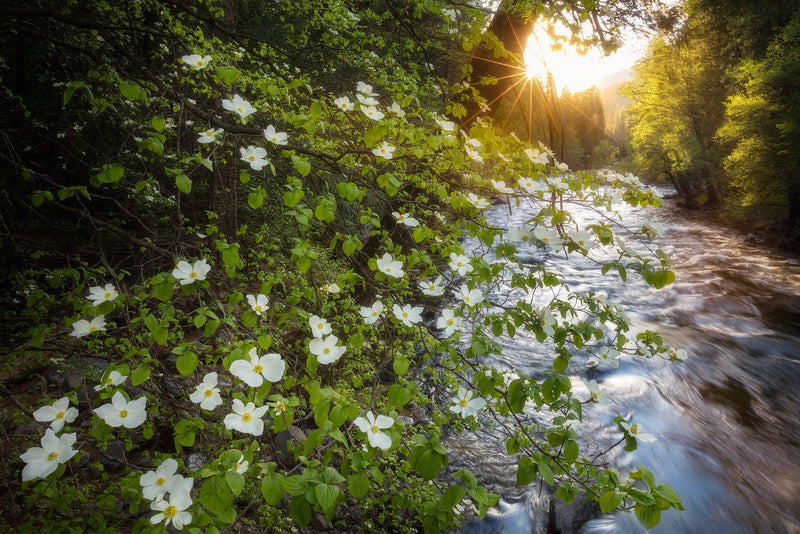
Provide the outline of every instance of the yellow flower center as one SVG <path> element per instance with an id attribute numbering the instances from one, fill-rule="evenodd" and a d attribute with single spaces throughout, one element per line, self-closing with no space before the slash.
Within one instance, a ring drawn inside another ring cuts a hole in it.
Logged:
<path id="1" fill-rule="evenodd" d="M 198 276 L 196 272 L 194 272 L 194 271 L 190 273 L 189 278 L 195 279 L 193 278 L 196 278 Z"/>
<path id="2" fill-rule="evenodd" d="M 213 396 L 214 393 L 212 389 L 207 389 L 204 394 L 206 397 L 210 397 Z"/>
<path id="3" fill-rule="evenodd" d="M 386 267 L 384 270 L 386 271 L 384 272 L 391 273 L 391 269 L 390 267 Z"/>
<path id="4" fill-rule="evenodd" d="M 242 418 L 243 422 L 248 422 L 252 419 L 252 415 L 250 413 L 246 413 L 242 415 Z"/>
<path id="5" fill-rule="evenodd" d="M 276 414 L 279 415 L 286 411 L 286 406 L 284 402 L 280 401 L 276 403 L 275 410 Z"/>
<path id="6" fill-rule="evenodd" d="M 164 485 L 166 481 L 163 477 L 159 478 L 158 478 L 155 484 L 156 486 L 160 486 L 159 487 Z"/>
<path id="7" fill-rule="evenodd" d="M 458 261 L 457 264 L 458 267 L 460 267 L 464 265 L 462 261 Z"/>
<path id="8" fill-rule="evenodd" d="M 95 326 L 90 326 L 89 329 L 90 332 L 94 331 L 98 328 Z"/>
<path id="9" fill-rule="evenodd" d="M 250 162 L 255 161 L 255 159 L 254 155 L 250 155 L 248 158 Z"/>
<path id="10" fill-rule="evenodd" d="M 326 347 L 323 349 L 323 353 L 325 354 L 329 354 L 331 351 L 332 350 L 328 347 Z"/>
<path id="11" fill-rule="evenodd" d="M 200 59 L 197 63 L 198 68 L 199 67 L 202 67 L 204 64 L 205 63 L 201 60 Z"/>
<path id="12" fill-rule="evenodd" d="M 370 429 L 371 432 L 375 433 L 379 433 L 380 431 L 379 427 L 378 426 L 373 424 Z"/>
<path id="13" fill-rule="evenodd" d="M 240 108 L 236 108 L 236 109 L 238 113 L 242 113 L 244 112 L 243 108 L 239 107 Z"/>
<path id="14" fill-rule="evenodd" d="M 113 380 L 110 377 L 106 379 L 105 384 L 108 385 L 112 384 Z"/>
<path id="15" fill-rule="evenodd" d="M 630 429 L 631 433 L 635 435 L 638 434 L 639 431 L 638 424 L 635 424 L 630 427 Z"/>
<path id="16" fill-rule="evenodd" d="M 258 374 L 262 373 L 263 369 L 263 366 L 259 364 L 254 366 L 253 371 Z"/>
<path id="17" fill-rule="evenodd" d="M 409 315 L 408 312 L 404 312 L 402 313 L 403 317 L 404 318 L 408 318 Z"/>
<path id="18" fill-rule="evenodd" d="M 591 396 L 596 400 L 597 400 L 599 396 L 597 392 L 591 392 Z"/>
<path id="19" fill-rule="evenodd" d="M 55 452 L 50 452 L 47 457 L 48 461 L 53 461 L 57 459 L 58 457 L 58 453 L 54 451 Z"/>
<path id="20" fill-rule="evenodd" d="M 64 417 L 65 413 L 66 412 L 61 411 L 57 413 L 55 419 L 58 420 L 62 419 Z"/>
<path id="21" fill-rule="evenodd" d="M 126 418 L 128 415 L 129 414 L 127 410 L 121 410 L 119 413 L 119 417 L 122 418 Z"/>
<path id="22" fill-rule="evenodd" d="M 465 302 L 469 303 L 471 300 L 472 299 L 468 296 L 465 296 L 464 299 Z"/>
<path id="23" fill-rule="evenodd" d="M 528 235 L 524 235 L 522 238 L 523 243 L 524 242 L 528 241 L 529 237 Z"/>
<path id="24" fill-rule="evenodd" d="M 240 462 L 237 462 L 233 465 L 232 470 L 237 471 L 239 470 L 240 466 Z"/>
<path id="25" fill-rule="evenodd" d="M 104 296 L 106 299 L 110 299 L 112 295 L 110 292 L 106 292 Z"/>
<path id="26" fill-rule="evenodd" d="M 459 402 L 459 404 L 462 408 L 467 406 L 468 402 L 466 399 L 461 399 Z"/>
<path id="27" fill-rule="evenodd" d="M 317 328 L 321 330 L 324 328 L 324 324 L 321 322 L 320 321 L 317 325 Z"/>
<path id="28" fill-rule="evenodd" d="M 170 519 L 177 515 L 178 511 L 178 510 L 174 505 L 171 505 L 167 506 L 163 513 L 164 513 L 165 518 Z"/>
<path id="29" fill-rule="evenodd" d="M 447 320 L 447 325 L 450 326 L 454 324 L 454 319 L 451 318 Z"/>
<path id="30" fill-rule="evenodd" d="M 262 311 L 262 307 L 261 305 L 257 305 L 254 307 L 254 311 L 258 312 Z"/>

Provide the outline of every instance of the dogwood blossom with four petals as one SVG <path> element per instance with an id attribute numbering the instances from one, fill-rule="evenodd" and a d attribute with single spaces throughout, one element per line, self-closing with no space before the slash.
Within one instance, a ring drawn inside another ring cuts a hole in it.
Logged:
<path id="1" fill-rule="evenodd" d="M 385 159 L 389 160 L 393 159 L 393 154 L 397 147 L 391 146 L 388 142 L 384 141 L 379 147 L 372 149 L 372 153 L 376 156 Z"/>
<path id="2" fill-rule="evenodd" d="M 373 86 L 360 81 L 357 81 L 357 92 L 358 92 L 367 96 L 378 96 L 378 94 L 373 91 Z"/>
<path id="3" fill-rule="evenodd" d="M 477 150 L 470 147 L 465 147 L 466 152 L 468 157 L 474 161 L 479 162 L 483 162 L 483 158 Z"/>
<path id="4" fill-rule="evenodd" d="M 244 459 L 244 455 L 242 453 L 239 460 L 233 465 L 229 469 L 230 471 L 234 471 L 240 474 L 244 474 L 248 470 L 249 466 L 249 462 Z"/>
<path id="5" fill-rule="evenodd" d="M 232 362 L 229 370 L 232 374 L 246 383 L 249 387 L 259 387 L 263 383 L 265 379 L 271 382 L 278 382 L 283 376 L 286 364 L 279 354 L 273 353 L 266 354 L 259 357 L 256 348 L 254 347 L 249 350 L 249 360 L 238 359 Z"/>
<path id="6" fill-rule="evenodd" d="M 190 394 L 190 400 L 195 403 L 200 405 L 201 409 L 212 411 L 223 402 L 220 395 L 220 391 L 218 387 L 218 378 L 216 372 L 210 372 L 203 377 L 202 381 L 196 388 L 194 392 Z"/>
<path id="7" fill-rule="evenodd" d="M 460 298 L 468 307 L 473 307 L 481 303 L 485 298 L 483 293 L 478 289 L 471 289 L 464 283 L 459 290 L 455 292 L 455 295 Z"/>
<path id="8" fill-rule="evenodd" d="M 619 351 L 611 347 L 603 346 L 595 355 L 603 362 L 607 364 L 612 368 L 618 368 L 619 364 L 618 358 L 620 354 Z"/>
<path id="9" fill-rule="evenodd" d="M 362 94 L 357 94 L 356 97 L 359 102 L 362 106 L 376 106 L 380 103 L 376 99 L 371 96 L 366 96 Z"/>
<path id="10" fill-rule="evenodd" d="M 436 327 L 443 330 L 446 337 L 450 337 L 454 333 L 460 330 L 463 320 L 461 317 L 455 315 L 454 310 L 449 308 L 442 310 L 441 315 L 437 318 Z"/>
<path id="11" fill-rule="evenodd" d="M 262 131 L 266 139 L 276 145 L 284 145 L 288 144 L 288 136 L 286 132 L 278 132 L 273 125 L 269 124 L 267 128 Z"/>
<path id="12" fill-rule="evenodd" d="M 103 389 L 108 386 L 114 386 L 119 385 L 124 382 L 127 378 L 127 376 L 122 374 L 115 370 L 112 370 L 101 384 L 94 386 L 94 391 L 99 391 Z"/>
<path id="13" fill-rule="evenodd" d="M 473 392 L 460 387 L 456 395 L 452 400 L 455 404 L 448 409 L 464 418 L 470 417 L 487 405 L 486 400 L 480 397 L 473 398 Z"/>
<path id="14" fill-rule="evenodd" d="M 79 338 L 98 331 L 104 331 L 106 328 L 106 324 L 104 315 L 101 315 L 94 318 L 90 321 L 83 319 L 76 321 L 72 326 L 73 330 L 70 335 Z"/>
<path id="15" fill-rule="evenodd" d="M 52 429 L 48 428 L 40 441 L 41 447 L 31 447 L 24 453 L 20 457 L 26 464 L 22 472 L 22 481 L 27 481 L 39 478 L 45 478 L 56 470 L 60 464 L 65 463 L 75 455 L 78 451 L 72 448 L 77 438 L 77 433 L 70 433 L 57 437 Z"/>
<path id="16" fill-rule="evenodd" d="M 227 99 L 222 99 L 222 107 L 226 110 L 230 111 L 238 115 L 242 119 L 244 119 L 256 112 L 250 103 L 237 94 L 235 94 L 231 100 Z"/>
<path id="17" fill-rule="evenodd" d="M 142 489 L 142 495 L 147 499 L 153 501 L 171 491 L 176 483 L 184 479 L 182 476 L 176 474 L 178 464 L 176 460 L 169 458 L 161 463 L 155 470 L 144 473 L 140 476 L 139 482 Z"/>
<path id="18" fill-rule="evenodd" d="M 397 102 L 393 102 L 389 109 L 390 112 L 401 118 L 405 117 L 406 113 L 402 108 Z"/>
<path id="19" fill-rule="evenodd" d="M 157 499 L 150 504 L 151 510 L 158 512 L 150 518 L 151 523 L 155 525 L 163 521 L 167 527 L 171 522 L 173 527 L 178 530 L 182 530 L 187 525 L 191 523 L 192 517 L 190 513 L 186 511 L 193 503 L 190 492 L 194 482 L 194 478 L 186 478 L 179 482 L 171 492 L 168 500 L 161 498 Z"/>
<path id="20" fill-rule="evenodd" d="M 402 307 L 397 304 L 393 304 L 393 312 L 396 318 L 406 326 L 411 327 L 415 324 L 422 322 L 421 312 L 425 309 L 421 306 L 416 306 L 412 307 L 409 303 Z"/>
<path id="21" fill-rule="evenodd" d="M 202 70 L 210 63 L 212 59 L 210 55 L 201 56 L 197 54 L 188 55 L 182 56 L 182 61 L 189 66 L 194 70 Z"/>
<path id="22" fill-rule="evenodd" d="M 544 307 L 536 310 L 535 314 L 536 314 L 538 324 L 542 329 L 547 336 L 553 336 L 555 332 L 554 327 L 556 323 L 556 319 L 553 315 L 550 309 Z"/>
<path id="23" fill-rule="evenodd" d="M 67 397 L 63 397 L 51 405 L 43 406 L 33 412 L 33 416 L 36 421 L 50 423 L 50 428 L 55 432 L 60 432 L 66 423 L 71 423 L 78 417 L 78 409 L 69 406 L 71 400 Z"/>
<path id="24" fill-rule="evenodd" d="M 541 225 L 537 225 L 534 229 L 534 234 L 537 239 L 548 247 L 556 251 L 560 250 L 563 245 L 563 240 L 557 230 L 551 230 Z"/>
<path id="25" fill-rule="evenodd" d="M 176 268 L 172 272 L 173 277 L 176 278 L 181 285 L 186 285 L 198 281 L 205 280 L 207 275 L 211 268 L 206 259 L 204 258 L 190 264 L 185 261 L 179 261 Z"/>
<path id="26" fill-rule="evenodd" d="M 374 106 L 361 106 L 361 110 L 364 115 L 373 120 L 380 120 L 386 116 Z"/>
<path id="27" fill-rule="evenodd" d="M 606 391 L 601 389 L 596 381 L 596 380 L 587 381 L 586 379 L 582 379 L 583 382 L 590 394 L 591 401 L 596 402 L 600 404 L 608 404 L 609 402 Z"/>
<path id="28" fill-rule="evenodd" d="M 422 293 L 428 296 L 440 296 L 444 294 L 445 289 L 443 285 L 443 278 L 441 275 L 431 282 L 427 281 L 420 281 L 419 283 Z"/>
<path id="29" fill-rule="evenodd" d="M 593 240 L 594 234 L 586 230 L 580 230 L 576 231 L 571 231 L 567 233 L 567 237 L 574 243 L 583 249 L 589 250 L 600 245 L 597 242 Z"/>
<path id="30" fill-rule="evenodd" d="M 245 148 L 240 146 L 241 160 L 247 162 L 253 170 L 259 171 L 270 162 L 266 159 L 267 151 L 262 147 L 256 147 L 251 145 Z"/>
<path id="31" fill-rule="evenodd" d="M 243 433 L 259 436 L 263 434 L 264 422 L 262 418 L 269 408 L 269 406 L 265 405 L 257 408 L 253 402 L 249 402 L 245 405 L 240 399 L 234 399 L 231 413 L 226 415 L 223 422 L 226 428 L 230 430 L 236 430 Z"/>
<path id="32" fill-rule="evenodd" d="M 404 275 L 402 262 L 393 258 L 389 253 L 384 253 L 382 257 L 376 261 L 378 271 L 388 276 L 396 278 L 402 278 Z"/>
<path id="33" fill-rule="evenodd" d="M 529 177 L 522 176 L 518 180 L 517 184 L 521 189 L 527 193 L 532 195 L 538 192 L 547 192 L 547 185 L 543 182 L 535 180 Z"/>
<path id="34" fill-rule="evenodd" d="M 641 427 L 637 424 L 630 424 L 626 422 L 621 422 L 620 425 L 623 429 L 630 433 L 630 435 L 640 441 L 649 442 L 654 442 L 657 438 L 651 434 L 641 432 Z"/>
<path id="35" fill-rule="evenodd" d="M 529 243 L 533 241 L 535 237 L 533 233 L 533 229 L 525 225 L 521 225 L 521 226 L 510 228 L 506 234 L 506 237 L 511 241 L 516 242 L 520 242 Z"/>
<path id="36" fill-rule="evenodd" d="M 392 418 L 382 415 L 375 417 L 372 411 L 368 411 L 365 418 L 360 416 L 355 419 L 354 423 L 362 432 L 366 433 L 369 443 L 372 447 L 379 448 L 383 450 L 388 450 L 391 446 L 391 438 L 380 430 L 390 428 L 395 424 Z"/>
<path id="37" fill-rule="evenodd" d="M 329 335 L 324 338 L 314 338 L 309 343 L 309 351 L 316 356 L 319 363 L 324 364 L 329 364 L 339 360 L 346 350 L 345 346 L 338 345 L 339 338 L 334 335 Z"/>
<path id="38" fill-rule="evenodd" d="M 392 215 L 397 222 L 397 223 L 402 224 L 409 227 L 415 227 L 419 225 L 419 221 L 413 217 L 407 214 L 398 212 L 393 210 Z"/>
<path id="39" fill-rule="evenodd" d="M 492 179 L 491 181 L 493 189 L 499 193 L 506 194 L 510 194 L 514 193 L 513 188 L 508 187 L 503 180 L 496 181 Z"/>
<path id="40" fill-rule="evenodd" d="M 447 120 L 435 119 L 435 121 L 439 127 L 443 130 L 447 132 L 453 132 L 456 130 L 456 126 L 454 122 Z"/>
<path id="41" fill-rule="evenodd" d="M 268 300 L 266 296 L 262 294 L 254 295 L 248 294 L 246 297 L 249 305 L 254 312 L 258 315 L 269 309 Z"/>
<path id="42" fill-rule="evenodd" d="M 121 426 L 129 429 L 138 427 L 145 422 L 147 414 L 146 409 L 147 398 L 143 396 L 128 402 L 120 391 L 116 391 L 112 397 L 110 404 L 105 404 L 95 409 L 95 413 L 110 426 L 115 428 Z"/>
<path id="43" fill-rule="evenodd" d="M 200 133 L 197 142 L 203 144 L 208 144 L 214 142 L 218 140 L 218 136 L 222 134 L 225 131 L 221 128 L 215 129 L 210 128 L 210 129 Z"/>
<path id="44" fill-rule="evenodd" d="M 331 333 L 332 329 L 328 321 L 316 315 L 312 315 L 309 319 L 308 323 L 310 327 L 314 338 L 321 338 Z"/>
<path id="45" fill-rule="evenodd" d="M 377 301 L 370 307 L 360 307 L 359 314 L 364 318 L 364 323 L 368 325 L 373 324 L 379 320 L 384 310 L 384 307 L 381 301 Z"/>
<path id="46" fill-rule="evenodd" d="M 354 105 L 347 96 L 342 96 L 334 100 L 334 104 L 340 109 L 344 111 L 351 111 L 354 109 Z"/>
<path id="47" fill-rule="evenodd" d="M 450 254 L 450 258 L 449 267 L 460 275 L 463 276 L 472 271 L 473 268 L 468 259 L 465 255 L 461 255 L 454 252 Z"/>
<path id="48" fill-rule="evenodd" d="M 524 152 L 531 162 L 544 165 L 548 163 L 548 154 L 545 152 L 541 152 L 537 149 L 525 148 Z"/>
<path id="49" fill-rule="evenodd" d="M 465 198 L 468 202 L 476 208 L 480 210 L 488 208 L 490 204 L 487 200 L 479 196 L 474 193 L 468 193 Z"/>
<path id="50" fill-rule="evenodd" d="M 103 302 L 115 300 L 119 294 L 114 285 L 112 284 L 105 284 L 104 288 L 99 286 L 90 287 L 89 292 L 88 300 L 92 301 L 93 305 L 97 306 Z"/>

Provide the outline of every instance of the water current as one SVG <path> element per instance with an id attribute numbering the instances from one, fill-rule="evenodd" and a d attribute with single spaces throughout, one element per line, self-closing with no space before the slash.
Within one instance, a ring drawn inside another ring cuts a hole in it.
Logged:
<path id="1" fill-rule="evenodd" d="M 580 379 L 591 373 L 612 400 L 608 405 L 587 404 L 579 433 L 590 437 L 581 447 L 600 450 L 622 437 L 611 420 L 618 414 L 631 418 L 658 439 L 629 454 L 618 447 L 608 460 L 623 473 L 636 469 L 637 461 L 651 469 L 658 480 L 674 487 L 687 510 L 665 512 L 653 533 L 800 533 L 800 261 L 746 242 L 741 234 L 708 223 L 668 202 L 658 210 L 623 208 L 623 219 L 630 228 L 652 221 L 660 223 L 667 232 L 654 243 L 672 258 L 677 278 L 673 284 L 657 291 L 633 275 L 623 284 L 615 274 L 602 275 L 596 264 L 578 257 L 552 254 L 544 259 L 547 268 L 560 273 L 573 291 L 600 291 L 628 312 L 634 332 L 649 329 L 659 331 L 672 346 L 685 349 L 689 356 L 683 364 L 622 356 L 619 368 L 584 366 L 588 358 L 573 357 L 570 367 L 576 392 L 584 387 Z M 537 482 L 523 489 L 515 486 L 516 461 L 507 457 L 502 441 L 480 434 L 451 440 L 448 445 L 463 464 L 474 470 L 489 488 L 505 497 L 484 519 L 465 525 L 465 533 L 554 533 L 553 512 Z M 536 376 L 552 365 L 552 348 L 523 333 L 503 340 L 504 352 L 493 364 L 523 374 Z M 560 526 L 561 532 L 602 533 L 647 532 L 632 516 L 624 513 L 601 515 L 594 513 L 570 527 Z M 487 215 L 492 223 L 505 228 L 520 225 L 531 213 L 496 204 Z M 541 261 L 541 254 L 531 246 L 530 256 Z M 587 212 L 577 215 L 585 219 L 593 217 Z"/>

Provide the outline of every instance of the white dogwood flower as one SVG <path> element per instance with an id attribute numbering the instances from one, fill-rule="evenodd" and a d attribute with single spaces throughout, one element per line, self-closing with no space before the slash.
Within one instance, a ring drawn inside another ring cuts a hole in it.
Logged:
<path id="1" fill-rule="evenodd" d="M 158 512 L 150 518 L 151 523 L 155 525 L 163 521 L 167 527 L 171 522 L 173 527 L 180 531 L 187 525 L 191 523 L 192 517 L 190 513 L 186 511 L 193 503 L 190 493 L 194 482 L 194 478 L 186 478 L 177 483 L 171 492 L 168 500 L 160 498 L 150 503 L 151 510 Z"/>
<path id="2" fill-rule="evenodd" d="M 269 141 L 276 145 L 284 145 L 288 144 L 288 136 L 286 132 L 278 132 L 273 125 L 269 124 L 267 128 L 262 131 L 267 141 Z"/>
<path id="3" fill-rule="evenodd" d="M 256 147 L 251 145 L 245 148 L 240 146 L 241 160 L 247 162 L 253 170 L 260 171 L 270 161 L 266 159 L 267 151 L 262 147 Z"/>
<path id="4" fill-rule="evenodd" d="M 279 354 L 273 353 L 266 354 L 259 357 L 256 348 L 254 347 L 249 350 L 249 360 L 238 359 L 232 362 L 229 369 L 232 374 L 246 383 L 249 387 L 259 387 L 263 383 L 265 379 L 271 382 L 278 382 L 283 376 L 286 364 Z"/>
<path id="5" fill-rule="evenodd" d="M 365 418 L 360 416 L 355 419 L 354 423 L 362 432 L 366 433 L 369 443 L 372 447 L 379 448 L 383 450 L 388 450 L 391 446 L 391 438 L 380 430 L 390 428 L 395 424 L 392 418 L 382 415 L 375 417 L 372 411 L 368 411 Z"/>
<path id="6" fill-rule="evenodd" d="M 72 326 L 73 330 L 70 335 L 79 338 L 98 331 L 104 331 L 106 327 L 104 316 L 101 315 L 94 318 L 90 321 L 83 319 L 76 321 Z"/>
<path id="7" fill-rule="evenodd" d="M 211 56 L 205 55 L 206 56 L 201 56 L 197 54 L 188 55 L 182 56 L 182 61 L 189 66 L 194 70 L 201 70 L 205 68 L 212 60 Z"/>
<path id="8" fill-rule="evenodd" d="M 393 312 L 396 318 L 404 324 L 405 326 L 410 327 L 422 321 L 421 314 L 423 310 L 423 306 L 416 306 L 412 307 L 409 303 L 401 307 L 397 304 L 393 304 Z"/>
<path id="9" fill-rule="evenodd" d="M 176 278 L 181 285 L 186 285 L 198 281 L 205 280 L 207 275 L 211 268 L 206 259 L 204 258 L 190 264 L 185 261 L 179 261 L 176 268 L 172 272 L 173 277 Z"/>
<path id="10" fill-rule="evenodd" d="M 110 426 L 115 428 L 120 426 L 131 429 L 139 426 L 145 422 L 147 414 L 146 409 L 147 398 L 143 396 L 128 402 L 120 391 L 116 391 L 112 397 L 111 402 L 103 405 L 95 409 L 95 413 Z"/>
<path id="11" fill-rule="evenodd" d="M 384 141 L 381 145 L 371 150 L 375 156 L 385 159 L 390 160 L 393 158 L 393 154 L 397 147 L 391 146 L 388 142 Z"/>
<path id="12" fill-rule="evenodd" d="M 312 315 L 309 319 L 308 323 L 310 327 L 314 338 L 321 338 L 331 333 L 332 329 L 328 321 L 316 315 Z"/>
<path id="13" fill-rule="evenodd" d="M 249 304 L 251 308 L 256 314 L 260 315 L 264 312 L 269 309 L 268 300 L 266 296 L 262 294 L 254 295 L 248 294 L 246 297 Z"/>
<path id="14" fill-rule="evenodd" d="M 439 296 L 444 294 L 445 289 L 443 285 L 443 278 L 441 275 L 431 282 L 427 281 L 420 281 L 419 285 L 423 294 L 430 296 Z"/>
<path id="15" fill-rule="evenodd" d="M 461 317 L 455 315 L 454 310 L 449 308 L 442 310 L 441 315 L 437 318 L 436 327 L 443 330 L 446 337 L 450 337 L 454 333 L 460 330 L 463 320 Z"/>
<path id="16" fill-rule="evenodd" d="M 201 383 L 197 385 L 195 391 L 190 394 L 190 400 L 195 403 L 199 404 L 202 409 L 212 411 L 223 402 L 220 395 L 220 391 L 218 387 L 218 378 L 216 372 L 210 372 L 204 376 Z"/>
<path id="17" fill-rule="evenodd" d="M 473 268 L 468 259 L 465 255 L 460 255 L 454 252 L 450 254 L 450 258 L 449 267 L 460 275 L 464 276 L 465 275 L 473 270 Z"/>
<path id="18" fill-rule="evenodd" d="M 324 338 L 315 338 L 309 342 L 309 351 L 316 356 L 319 363 L 324 364 L 329 364 L 339 360 L 346 350 L 345 346 L 338 345 L 339 339 L 334 335 L 329 335 Z"/>
<path id="19" fill-rule="evenodd" d="M 197 142 L 203 144 L 208 144 L 214 142 L 218 140 L 218 136 L 222 134 L 225 131 L 221 128 L 215 129 L 212 128 L 200 133 Z"/>
<path id="20" fill-rule="evenodd" d="M 265 405 L 257 408 L 253 402 L 249 402 L 245 405 L 240 399 L 234 399 L 231 413 L 225 416 L 224 421 L 225 427 L 230 430 L 236 430 L 243 433 L 259 436 L 263 434 L 264 422 L 262 418 L 269 408 L 269 406 Z"/>
<path id="21" fill-rule="evenodd" d="M 462 284 L 459 290 L 455 292 L 455 295 L 461 299 L 468 307 L 473 307 L 479 304 L 483 301 L 485 297 L 483 293 L 478 289 L 470 289 L 466 284 Z"/>
<path id="22" fill-rule="evenodd" d="M 242 119 L 244 119 L 256 112 L 256 111 L 249 102 L 245 100 L 237 94 L 235 94 L 232 100 L 226 99 L 222 99 L 222 107 L 226 110 L 230 111 L 238 115 Z"/>
<path id="23" fill-rule="evenodd" d="M 400 260 L 395 260 L 389 253 L 385 253 L 381 258 L 377 260 L 377 269 L 384 274 L 396 278 L 400 278 L 404 276 L 403 268 L 403 264 Z"/>
<path id="24" fill-rule="evenodd" d="M 455 404 L 448 409 L 464 418 L 470 417 L 487 405 L 486 400 L 480 397 L 473 398 L 473 392 L 460 387 L 455 397 L 451 401 Z"/>
<path id="25" fill-rule="evenodd" d="M 51 429 L 55 432 L 60 432 L 66 423 L 71 423 L 78 417 L 78 409 L 69 406 L 71 400 L 67 397 L 63 397 L 51 405 L 43 406 L 36 410 L 33 414 L 35 420 L 41 422 L 49 422 Z"/>
<path id="26" fill-rule="evenodd" d="M 24 452 L 20 457 L 26 464 L 22 472 L 22 481 L 27 481 L 39 478 L 45 478 L 56 470 L 60 464 L 65 463 L 75 455 L 78 451 L 72 448 L 77 438 L 76 433 L 70 433 L 57 437 L 52 429 L 48 428 L 40 441 L 41 447 L 33 447 Z"/>
<path id="27" fill-rule="evenodd" d="M 127 378 L 127 376 L 122 374 L 115 370 L 112 370 L 101 384 L 94 386 L 94 391 L 99 391 L 103 389 L 108 386 L 114 386 L 119 385 L 124 382 Z"/>
<path id="28" fill-rule="evenodd" d="M 343 96 L 334 100 L 334 104 L 340 109 L 344 111 L 350 111 L 354 109 L 354 105 L 347 96 Z"/>
<path id="29" fill-rule="evenodd" d="M 104 288 L 99 286 L 90 287 L 89 292 L 88 300 L 92 301 L 93 305 L 97 306 L 103 302 L 115 300 L 119 294 L 114 285 L 112 284 L 105 284 Z"/>
<path id="30" fill-rule="evenodd" d="M 360 307 L 359 314 L 364 318 L 364 323 L 369 325 L 373 324 L 379 320 L 383 312 L 384 307 L 381 301 L 377 301 L 370 307 Z"/>
<path id="31" fill-rule="evenodd" d="M 172 490 L 175 484 L 183 479 L 180 475 L 176 475 L 178 464 L 176 460 L 170 458 L 165 460 L 153 471 L 149 471 L 141 475 L 139 481 L 142 491 L 142 495 L 147 499 L 153 501 L 164 495 Z"/>

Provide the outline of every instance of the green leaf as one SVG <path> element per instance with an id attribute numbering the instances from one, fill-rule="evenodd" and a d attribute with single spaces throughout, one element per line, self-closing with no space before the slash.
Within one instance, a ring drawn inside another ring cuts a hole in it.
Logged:
<path id="1" fill-rule="evenodd" d="M 574 463 L 577 459 L 579 452 L 579 448 L 578 444 L 575 440 L 569 439 L 564 444 L 564 455 L 566 462 L 570 464 Z"/>
<path id="2" fill-rule="evenodd" d="M 180 173 L 175 177 L 176 185 L 181 192 L 188 195 L 191 191 L 192 185 L 192 181 L 185 173 Z"/>
<path id="3" fill-rule="evenodd" d="M 541 460 L 538 464 L 539 473 L 541 474 L 542 478 L 548 485 L 553 486 L 554 484 L 554 478 L 552 470 L 545 460 Z"/>
<path id="4" fill-rule="evenodd" d="M 521 457 L 517 469 L 517 486 L 526 486 L 534 481 L 538 472 L 538 465 L 532 462 L 532 460 L 528 457 Z"/>
<path id="5" fill-rule="evenodd" d="M 312 510 L 310 505 L 304 497 L 300 496 L 296 496 L 291 501 L 289 507 L 289 514 L 292 519 L 294 519 L 302 528 L 309 524 L 312 516 Z"/>
<path id="6" fill-rule="evenodd" d="M 158 132 L 162 132 L 166 125 L 166 120 L 161 117 L 153 117 L 150 123 L 154 130 Z"/>
<path id="7" fill-rule="evenodd" d="M 194 372 L 198 364 L 198 358 L 196 354 L 190 351 L 186 351 L 179 355 L 176 361 L 176 368 L 182 376 L 191 376 Z"/>
<path id="8" fill-rule="evenodd" d="M 216 68 L 216 74 L 219 79 L 225 84 L 230 85 L 240 78 L 241 72 L 237 69 L 233 67 L 224 66 L 220 66 Z"/>
<path id="9" fill-rule="evenodd" d="M 652 494 L 643 491 L 636 488 L 631 488 L 628 492 L 628 497 L 632 499 L 636 503 L 646 506 L 652 506 L 656 504 L 655 498 Z"/>
<path id="10" fill-rule="evenodd" d="M 616 509 L 622 501 L 622 497 L 613 491 L 609 491 L 600 499 L 599 504 L 602 512 L 607 513 L 611 511 Z"/>
<path id="11" fill-rule="evenodd" d="M 336 504 L 337 499 L 340 493 L 338 486 L 320 483 L 315 486 L 315 494 L 318 503 L 326 513 L 333 510 Z"/>
<path id="12" fill-rule="evenodd" d="M 221 514 L 232 505 L 234 496 L 225 478 L 219 474 L 206 479 L 198 492 L 201 504 L 210 512 L 217 515 Z"/>
<path id="13" fill-rule="evenodd" d="M 130 378 L 131 380 L 131 385 L 137 386 L 145 382 L 149 378 L 151 370 L 147 366 L 142 364 L 136 367 L 131 374 Z"/>
<path id="14" fill-rule="evenodd" d="M 299 189 L 293 189 L 289 191 L 284 192 L 283 197 L 284 202 L 286 206 L 291 208 L 296 206 L 303 197 L 305 193 L 304 190 L 297 188 Z"/>
<path id="15" fill-rule="evenodd" d="M 294 496 L 301 495 L 306 492 L 307 486 L 307 482 L 302 476 L 298 475 L 292 475 L 283 479 L 283 487 L 289 494 Z"/>
<path id="16" fill-rule="evenodd" d="M 311 165 L 310 161 L 306 158 L 296 155 L 292 155 L 292 162 L 294 167 L 301 176 L 305 177 L 310 173 L 311 169 Z"/>
<path id="17" fill-rule="evenodd" d="M 266 197 L 266 191 L 260 188 L 258 190 L 250 193 L 248 195 L 247 201 L 249 206 L 253 209 L 259 208 L 263 203 Z"/>
<path id="18" fill-rule="evenodd" d="M 439 510 L 443 509 L 450 510 L 463 499 L 466 494 L 466 489 L 460 485 L 453 485 L 446 490 L 439 501 Z"/>
<path id="19" fill-rule="evenodd" d="M 168 338 L 169 332 L 167 328 L 162 326 L 159 326 L 152 331 L 153 339 L 160 345 L 165 345 Z"/>
<path id="20" fill-rule="evenodd" d="M 637 518 L 645 528 L 649 529 L 655 527 L 660 521 L 661 511 L 657 506 L 653 505 L 648 506 L 640 504 L 636 504 L 634 511 Z"/>
<path id="21" fill-rule="evenodd" d="M 232 470 L 228 470 L 225 474 L 225 478 L 228 485 L 233 494 L 237 496 L 241 493 L 245 486 L 245 480 L 242 474 Z"/>
<path id="22" fill-rule="evenodd" d="M 551 403 L 558 399 L 561 393 L 559 384 L 556 380 L 551 377 L 545 380 L 542 384 L 542 393 L 543 397 L 546 402 Z"/>
<path id="23" fill-rule="evenodd" d="M 265 500 L 270 505 L 275 506 L 279 504 L 285 492 L 284 488 L 283 479 L 279 474 L 273 472 L 263 475 L 261 486 L 261 490 Z"/>
<path id="24" fill-rule="evenodd" d="M 665 484 L 661 484 L 652 492 L 669 503 L 675 505 L 679 505 L 681 502 L 679 495 L 669 486 Z"/>
<path id="25" fill-rule="evenodd" d="M 365 472 L 361 471 L 354 473 L 349 476 L 347 481 L 348 485 L 348 489 L 352 497 L 359 499 L 363 497 L 368 493 L 370 484 L 368 476 Z"/>

